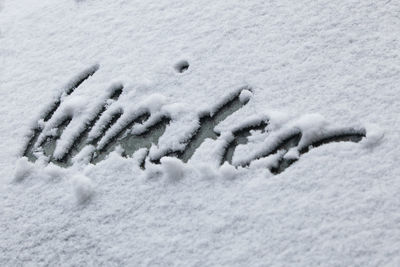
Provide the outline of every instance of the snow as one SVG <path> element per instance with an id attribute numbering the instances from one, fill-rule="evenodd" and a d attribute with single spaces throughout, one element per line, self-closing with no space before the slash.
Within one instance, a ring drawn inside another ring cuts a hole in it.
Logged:
<path id="1" fill-rule="evenodd" d="M 397 266 L 400 262 L 399 198 L 400 186 L 399 119 L 400 49 L 400 4 L 396 1 L 243 1 L 237 2 L 205 1 L 63 1 L 2 0 L 0 4 L 0 251 L 0 266 L 36 265 L 221 266 Z M 91 156 L 130 122 L 143 115 L 150 116 L 123 132 L 123 136 L 142 133 L 165 117 L 171 119 L 161 136 L 127 157 L 121 144 L 95 164 L 90 163 Z M 160 159 L 160 163 L 151 162 L 170 151 L 182 151 L 188 139 L 200 125 L 200 118 L 217 114 L 219 109 L 236 95 L 242 106 L 218 123 L 211 138 L 205 139 L 186 163 L 170 155 Z M 72 119 L 58 140 L 50 156 L 38 144 L 35 163 L 22 156 L 35 127 L 41 130 L 39 141 L 59 134 L 59 124 L 67 118 Z M 262 122 L 268 124 L 264 131 L 250 129 L 246 144 L 237 144 L 231 164 L 221 161 L 225 149 L 240 129 L 257 126 Z M 47 162 L 65 156 L 90 123 L 94 124 L 68 166 Z M 359 142 L 331 142 L 306 150 L 322 139 L 344 133 L 364 135 Z M 266 155 L 286 138 L 301 133 L 299 143 Z M 278 175 L 270 172 L 283 159 L 297 161 Z M 124 89 L 118 99 L 111 99 L 112 92 L 121 85 Z M 92 71 L 91 76 L 70 92 L 75 82 Z M 48 121 L 46 115 L 59 99 L 60 105 Z M 118 114 L 119 118 L 108 130 L 108 123 Z M 97 147 L 89 142 L 99 137 Z"/>
<path id="2" fill-rule="evenodd" d="M 249 90 L 244 90 L 240 93 L 239 98 L 242 103 L 245 103 L 249 101 L 252 96 L 252 92 Z"/>
<path id="3" fill-rule="evenodd" d="M 28 161 L 29 160 L 25 157 L 21 157 L 17 162 L 15 167 L 15 171 L 13 180 L 16 182 L 20 182 L 24 179 L 28 177 L 32 173 L 34 169 L 34 165 Z"/>
<path id="4" fill-rule="evenodd" d="M 225 179 L 231 180 L 235 179 L 238 175 L 238 171 L 231 165 L 226 162 L 220 167 L 220 172 L 221 176 Z"/>
<path id="5" fill-rule="evenodd" d="M 183 178 L 184 174 L 184 166 L 182 162 L 178 159 L 169 157 L 164 157 L 161 159 L 162 169 L 163 173 L 166 180 L 174 182 L 174 181 L 178 181 Z"/>
<path id="6" fill-rule="evenodd" d="M 84 175 L 78 174 L 71 178 L 72 188 L 78 204 L 83 204 L 89 201 L 92 196 L 94 193 L 94 186 L 90 179 Z"/>
<path id="7" fill-rule="evenodd" d="M 366 126 L 367 132 L 365 140 L 362 143 L 363 146 L 367 148 L 372 148 L 374 147 L 383 141 L 384 135 L 384 131 L 379 125 L 372 123 L 368 123 Z"/>

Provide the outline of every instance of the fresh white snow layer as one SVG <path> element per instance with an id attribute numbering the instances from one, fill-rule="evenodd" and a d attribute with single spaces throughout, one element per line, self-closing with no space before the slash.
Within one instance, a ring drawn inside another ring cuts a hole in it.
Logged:
<path id="1" fill-rule="evenodd" d="M 7 266 L 99 266 L 398 266 L 400 262 L 400 115 L 400 1 L 324 1 L 100 1 L 0 0 L 0 248 L 0 266 Z M 88 134 L 89 141 L 99 137 L 114 114 L 121 114 L 120 118 L 99 141 L 100 148 L 133 118 L 145 114 L 151 115 L 143 124 L 137 123 L 125 134 L 140 134 L 166 115 L 171 121 L 156 144 L 138 150 L 130 157 L 122 157 L 124 151 L 119 145 L 98 164 L 91 164 L 89 157 L 97 147 L 87 145 L 76 154 L 70 167 L 66 168 L 49 163 L 40 147 L 35 152 L 38 160 L 34 163 L 21 156 L 35 126 L 44 128 L 38 140 L 57 135 L 60 121 L 72 119 L 54 148 L 53 158 L 62 158 L 102 107 L 107 108 Z M 216 126 L 218 139 L 205 139 L 187 164 L 171 156 L 161 158 L 160 165 L 150 161 L 170 151 L 184 149 L 183 143 L 198 126 L 200 117 L 214 114 L 221 105 L 237 93 L 243 106 Z M 244 127 L 256 125 L 263 121 L 269 123 L 265 131 L 252 130 L 247 144 L 237 146 L 231 164 L 226 162 L 220 167 L 221 151 L 234 138 L 232 133 Z M 363 132 L 366 136 L 359 142 L 334 142 L 316 147 L 304 154 L 299 153 L 319 138 L 343 132 Z M 283 137 L 302 132 L 299 146 L 257 159 L 262 150 L 276 145 Z M 276 165 L 280 157 L 298 160 L 277 176 L 268 171 Z M 68 95 L 67 88 L 86 71 L 96 69 L 95 73 Z M 47 122 L 42 117 L 60 96 L 62 103 Z M 117 100 L 109 99 L 114 89 L 123 85 L 123 91 Z"/>

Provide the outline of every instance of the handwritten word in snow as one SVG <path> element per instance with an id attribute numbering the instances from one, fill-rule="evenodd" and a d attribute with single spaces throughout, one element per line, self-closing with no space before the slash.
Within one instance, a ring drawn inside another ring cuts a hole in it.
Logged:
<path id="1" fill-rule="evenodd" d="M 159 141 L 165 134 L 168 127 L 174 127 L 174 119 L 167 113 L 152 109 L 150 104 L 142 106 L 133 112 L 127 113 L 117 105 L 124 88 L 122 84 L 113 85 L 108 91 L 107 96 L 92 105 L 90 112 L 82 112 L 80 102 L 72 97 L 75 90 L 98 71 L 99 66 L 95 65 L 79 74 L 67 87 L 64 91 L 46 110 L 33 128 L 23 151 L 23 155 L 31 161 L 35 161 L 39 158 L 66 167 L 78 162 L 85 162 L 95 164 L 106 158 L 109 153 L 115 150 L 119 150 L 123 156 L 128 157 L 137 152 L 142 155 L 139 163 L 142 168 L 146 168 L 146 162 L 159 163 L 162 157 L 167 156 L 176 157 L 187 163 L 206 140 L 211 139 L 216 143 L 215 155 L 212 155 L 215 162 L 220 165 L 226 162 L 236 167 L 246 167 L 254 163 L 264 162 L 264 166 L 276 174 L 283 171 L 311 149 L 327 143 L 345 141 L 359 142 L 366 134 L 364 129 L 346 127 L 338 128 L 332 127 L 318 116 L 305 116 L 294 122 L 288 123 L 279 127 L 269 127 L 271 121 L 267 118 L 244 120 L 240 122 L 239 126 L 228 132 L 223 133 L 216 131 L 216 126 L 248 103 L 252 93 L 252 89 L 248 87 L 240 88 L 224 98 L 219 104 L 208 112 L 199 115 L 188 133 L 176 143 L 172 142 L 170 146 L 164 144 L 162 149 L 153 149 L 159 145 Z"/>

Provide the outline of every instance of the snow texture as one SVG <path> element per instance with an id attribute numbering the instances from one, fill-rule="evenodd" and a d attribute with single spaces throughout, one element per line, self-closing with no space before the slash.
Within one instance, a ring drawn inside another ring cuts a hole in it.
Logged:
<path id="1" fill-rule="evenodd" d="M 178 181 L 183 178 L 184 174 L 184 166 L 182 162 L 179 159 L 167 157 L 163 157 L 161 160 L 162 168 L 165 178 L 166 179 L 173 182 L 174 181 Z"/>
<path id="2" fill-rule="evenodd" d="M 400 266 L 400 179 L 400 118 L 400 39 L 400 3 L 396 1 L 329 0 L 269 1 L 66 1 L 0 0 L 0 259 L 0 266 L 318 266 Z M 189 140 L 200 140 L 193 154 L 181 161 Z M 121 140 L 132 137 L 144 142 L 137 147 L 126 147 Z M 357 134 L 357 141 L 346 138 Z"/>
<path id="3" fill-rule="evenodd" d="M 78 174 L 71 178 L 71 181 L 75 197 L 78 204 L 83 204 L 89 201 L 92 196 L 94 193 L 94 188 L 93 184 L 89 178 L 83 175 Z"/>
<path id="4" fill-rule="evenodd" d="M 13 180 L 16 182 L 20 182 L 24 179 L 28 177 L 33 172 L 34 168 L 33 164 L 29 162 L 27 158 L 26 157 L 22 157 L 22 158 L 18 160 L 16 164 L 14 176 Z"/>

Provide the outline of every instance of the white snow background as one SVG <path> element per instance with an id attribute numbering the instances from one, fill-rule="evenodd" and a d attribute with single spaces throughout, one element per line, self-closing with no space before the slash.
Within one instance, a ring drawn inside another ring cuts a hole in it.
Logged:
<path id="1" fill-rule="evenodd" d="M 400 266 L 400 90 L 400 2 L 394 0 L 310 1 L 98 1 L 2 0 L 0 6 L 0 266 L 39 265 L 90 266 Z M 311 133 L 324 127 L 364 127 L 368 135 L 360 143 L 346 142 L 332 143 L 313 149 L 281 174 L 273 175 L 259 162 L 250 168 L 235 169 L 229 165 L 214 166 L 213 143 L 206 141 L 188 165 L 173 158 L 163 158 L 160 165 L 151 165 L 144 171 L 139 168 L 136 157 L 123 158 L 116 152 L 97 165 L 80 163 L 66 169 L 39 161 L 34 164 L 20 157 L 30 130 L 41 114 L 73 78 L 94 64 L 99 64 L 99 70 L 78 89 L 64 108 L 82 119 L 93 104 L 103 97 L 112 84 L 123 83 L 124 91 L 119 104 L 127 112 L 143 107 L 169 113 L 177 118 L 151 153 L 156 153 L 163 145 L 177 142 L 173 138 L 191 128 L 200 112 L 214 108 L 228 95 L 246 85 L 253 89 L 249 103 L 218 126 L 222 129 L 236 127 L 257 117 L 268 117 L 276 127 L 296 122 Z M 178 73 L 174 68 L 183 59 L 191 64 L 186 72 Z"/>

